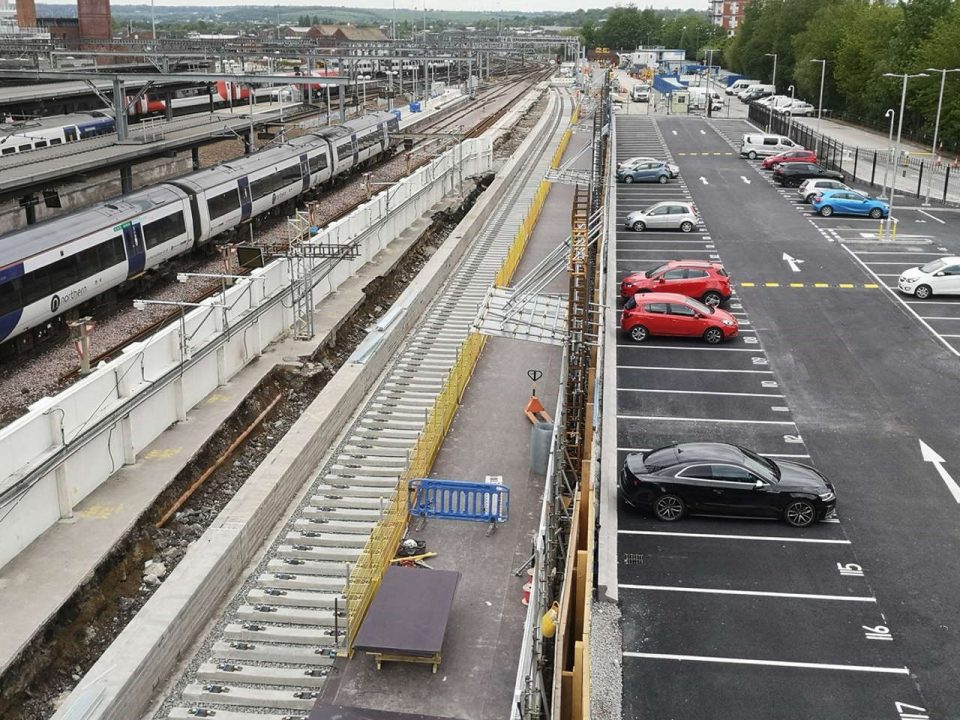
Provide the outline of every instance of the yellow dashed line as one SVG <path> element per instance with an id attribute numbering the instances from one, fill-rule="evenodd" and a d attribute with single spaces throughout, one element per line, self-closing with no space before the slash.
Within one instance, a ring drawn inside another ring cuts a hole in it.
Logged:
<path id="1" fill-rule="evenodd" d="M 828 288 L 851 289 L 879 289 L 880 285 L 873 283 L 858 284 L 854 283 L 843 283 L 833 284 L 821 282 L 810 283 L 800 282 L 781 283 L 779 282 L 765 282 L 761 283 L 749 282 L 741 282 L 737 286 L 747 288 L 759 287 L 776 288 L 784 287 L 795 288 Z"/>
<path id="2" fill-rule="evenodd" d="M 719 152 L 714 152 L 713 155 L 716 156 L 720 156 L 723 154 Z"/>

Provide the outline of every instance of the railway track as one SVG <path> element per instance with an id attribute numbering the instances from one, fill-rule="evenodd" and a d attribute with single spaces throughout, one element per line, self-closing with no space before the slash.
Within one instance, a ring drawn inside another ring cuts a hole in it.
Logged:
<path id="1" fill-rule="evenodd" d="M 304 720 L 322 689 L 345 627 L 341 613 L 348 564 L 356 561 L 385 503 L 392 493 L 422 426 L 490 285 L 498 271 L 544 174 L 573 104 L 568 92 L 553 91 L 546 128 L 538 139 L 535 158 L 513 175 L 504 197 L 402 347 L 381 382 L 341 437 L 340 444 L 317 474 L 312 486 L 209 634 L 169 698 L 155 715 L 156 720 L 179 720 L 214 716 L 221 720 Z"/>
<path id="2" fill-rule="evenodd" d="M 548 68 L 532 75 L 514 78 L 506 84 L 498 83 L 482 89 L 473 102 L 468 102 L 462 107 L 458 105 L 451 113 L 443 113 L 417 126 L 417 132 L 438 132 L 461 125 L 459 121 L 478 111 L 476 106 L 477 102 L 486 103 L 493 101 L 492 110 L 463 133 L 464 137 L 478 137 L 505 114 L 508 109 L 534 85 L 550 76 L 553 71 Z M 180 317 L 180 310 L 176 309 L 162 315 L 159 319 L 93 356 L 90 361 L 91 367 L 115 357 L 130 345 L 148 337 Z M 184 301 L 194 303 L 202 302 L 220 292 L 219 286 L 214 285 Z M 325 225 L 347 216 L 367 199 L 358 197 L 358 201 L 326 220 Z M 408 164 L 408 173 L 414 171 L 431 160 L 431 156 L 421 153 L 421 157 Z M 75 368 L 59 377 L 61 384 L 79 377 L 79 368 Z M 410 150 L 404 152 L 415 154 L 424 141 L 420 141 Z M 246 274 L 248 270 L 240 269 L 237 274 Z"/>

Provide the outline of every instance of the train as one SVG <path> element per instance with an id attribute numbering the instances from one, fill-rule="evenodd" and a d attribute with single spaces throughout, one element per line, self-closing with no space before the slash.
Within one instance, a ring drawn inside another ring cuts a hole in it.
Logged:
<path id="1" fill-rule="evenodd" d="M 0 237 L 0 344 L 30 331 L 45 328 L 62 314 L 157 267 L 176 256 L 210 242 L 213 238 L 389 152 L 398 143 L 399 119 L 393 112 L 375 112 L 339 125 L 323 128 L 260 152 L 160 183 L 142 190 L 57 217 Z"/>
<path id="2" fill-rule="evenodd" d="M 8 155 L 45 147 L 59 145 L 106 134 L 115 131 L 115 120 L 111 114 L 99 111 L 88 112 L 0 124 L 0 155 Z"/>

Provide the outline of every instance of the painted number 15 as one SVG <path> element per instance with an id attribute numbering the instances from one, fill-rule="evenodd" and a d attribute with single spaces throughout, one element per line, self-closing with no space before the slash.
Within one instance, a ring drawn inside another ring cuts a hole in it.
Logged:
<path id="1" fill-rule="evenodd" d="M 899 720 L 931 720 L 925 708 L 896 701 L 895 705 L 898 715 Z"/>

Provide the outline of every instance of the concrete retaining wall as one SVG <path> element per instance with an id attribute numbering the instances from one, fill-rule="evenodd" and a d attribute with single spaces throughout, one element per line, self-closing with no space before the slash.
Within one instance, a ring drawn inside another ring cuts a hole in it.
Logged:
<path id="1" fill-rule="evenodd" d="M 518 165 L 528 159 L 535 141 L 549 118 L 545 116 L 494 182 L 393 305 L 405 309 L 390 326 L 371 332 L 381 334 L 372 351 L 357 363 L 358 352 L 335 375 L 292 428 L 275 447 L 158 590 L 89 672 L 55 715 L 52 720 L 130 720 L 144 715 L 150 702 L 180 663 L 192 654 L 194 642 L 259 551 L 270 532 L 331 447 L 340 432 L 369 391 L 505 193 L 507 180 Z"/>

